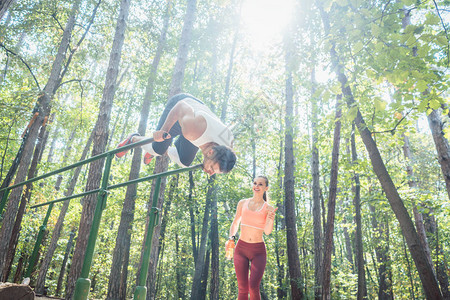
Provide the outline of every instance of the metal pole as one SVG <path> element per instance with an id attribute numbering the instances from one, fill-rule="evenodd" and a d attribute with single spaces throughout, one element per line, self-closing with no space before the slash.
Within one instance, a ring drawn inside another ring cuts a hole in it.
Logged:
<path id="1" fill-rule="evenodd" d="M 107 194 L 107 187 L 113 156 L 113 154 L 109 154 L 106 161 L 104 170 L 102 178 L 101 189 L 98 195 L 94 215 L 84 259 L 81 274 L 76 283 L 75 288 L 73 299 L 78 300 L 86 300 L 89 292 L 91 282 L 89 278 L 88 278 L 92 262 L 98 232 L 102 214 L 103 211 L 106 206 Z"/>
<path id="2" fill-rule="evenodd" d="M 156 179 L 158 177 L 163 177 L 172 175 L 184 172 L 192 171 L 202 167 L 202 164 L 198 164 L 190 167 L 182 168 L 164 172 L 155 174 L 140 178 L 117 184 L 109 186 L 105 189 L 110 190 L 115 189 L 133 184 L 136 184 L 142 182 L 148 181 L 152 179 Z M 88 195 L 94 193 L 100 192 L 100 189 L 92 190 L 78 194 L 69 196 L 62 198 L 34 205 L 29 208 L 35 208 L 51 204 L 52 203 L 56 203 Z"/>
<path id="3" fill-rule="evenodd" d="M 113 156 L 113 154 L 126 150 L 127 150 L 146 144 L 153 142 L 153 138 L 149 138 L 144 140 L 134 143 L 118 148 L 109 151 L 89 158 L 87 159 L 73 164 L 56 170 L 27 180 L 13 185 L 11 186 L 0 189 L 0 193 L 1 192 L 8 189 L 10 190 L 17 187 L 42 179 L 49 177 L 74 168 L 91 162 L 103 158 Z"/>
<path id="4" fill-rule="evenodd" d="M 53 207 L 53 203 L 49 205 L 49 206 L 45 217 L 43 223 L 40 227 L 40 229 L 38 235 L 30 260 L 29 264 L 24 277 L 26 278 L 30 278 L 31 276 L 32 271 L 35 265 L 38 254 L 39 249 L 45 232 L 49 217 L 51 213 Z"/>
<path id="5" fill-rule="evenodd" d="M 155 221 L 158 213 L 157 202 L 159 196 L 161 181 L 161 177 L 157 177 L 155 184 L 155 188 L 153 196 L 152 206 L 150 212 L 150 216 L 146 239 L 143 259 L 142 266 L 140 271 L 139 280 L 139 286 L 136 287 L 134 295 L 134 300 L 145 300 L 147 291 L 146 284 L 148 273 L 150 255 L 152 242 L 152 238 L 155 225 Z"/>

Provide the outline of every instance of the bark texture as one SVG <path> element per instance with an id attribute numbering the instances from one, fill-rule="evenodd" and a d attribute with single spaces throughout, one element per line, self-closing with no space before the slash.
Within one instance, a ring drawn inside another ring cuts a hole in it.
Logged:
<path id="1" fill-rule="evenodd" d="M 114 250 L 110 277 L 108 287 L 107 299 L 114 299 L 118 298 L 123 299 L 126 297 L 126 289 L 128 274 L 128 261 L 131 243 L 132 223 L 134 219 L 135 202 L 137 195 L 137 184 L 132 184 L 127 187 L 119 226 Z M 167 5 L 163 28 L 160 36 L 154 58 L 152 63 L 143 101 L 141 108 L 139 125 L 138 126 L 138 133 L 144 137 L 147 129 L 148 118 L 150 107 L 154 92 L 155 80 L 160 60 L 162 56 L 166 40 L 170 17 L 171 5 L 172 5 L 170 0 Z M 142 155 L 142 147 L 134 148 L 130 172 L 128 180 L 132 180 L 139 177 Z"/>
<path id="2" fill-rule="evenodd" d="M 442 299 L 442 295 L 437 281 L 434 275 L 432 267 L 426 258 L 426 255 L 412 221 L 406 208 L 387 170 L 377 146 L 368 127 L 365 122 L 361 113 L 358 108 L 355 123 L 368 152 L 372 165 L 374 171 L 385 193 L 391 207 L 399 223 L 409 248 L 409 250 L 414 261 L 419 274 L 426 297 L 430 299 Z M 344 67 L 340 62 L 339 56 L 335 49 L 333 41 L 330 51 L 330 55 L 333 68 L 340 83 L 342 92 L 348 106 L 352 108 L 356 103 L 347 78 L 344 72 Z M 318 3 L 326 34 L 330 32 L 330 22 L 327 14 L 322 8 L 320 3 Z"/>
<path id="3" fill-rule="evenodd" d="M 293 101 L 292 78 L 292 74 L 288 65 L 291 57 L 290 49 L 288 47 L 286 57 L 286 99 L 285 122 L 286 126 L 285 141 L 285 175 L 284 180 L 285 194 L 286 234 L 290 283 L 292 299 L 297 300 L 304 299 L 303 286 L 301 270 L 299 258 L 297 239 L 295 197 L 295 184 L 294 169 L 295 163 L 294 159 L 293 138 Z"/>
<path id="4" fill-rule="evenodd" d="M 115 92 L 117 88 L 116 84 L 126 26 L 126 22 L 129 12 L 130 0 L 121 0 L 120 9 L 118 18 L 112 47 L 106 75 L 102 98 L 100 105 L 97 121 L 95 125 L 94 132 L 92 156 L 104 153 L 108 139 L 108 131 Z M 78 233 L 78 237 L 75 248 L 67 286 L 66 298 L 71 299 L 73 295 L 75 283 L 77 279 L 80 275 L 87 244 L 97 200 L 97 195 L 93 194 L 85 197 L 83 200 L 83 206 Z M 86 185 L 86 191 L 97 189 L 100 185 L 104 163 L 104 158 L 91 163 L 89 169 L 88 177 Z"/>
<path id="5" fill-rule="evenodd" d="M 196 0 L 189 0 L 187 3 L 187 7 L 180 39 L 179 47 L 168 95 L 169 98 L 182 91 L 182 85 L 188 56 L 188 52 L 192 35 L 193 25 L 196 15 Z M 157 242 L 159 238 L 159 231 L 157 226 L 154 231 L 153 238 L 149 270 L 149 277 L 156 275 L 156 268 L 158 260 L 158 252 Z M 159 172 L 163 172 L 167 170 L 169 161 L 166 157 L 156 160 L 155 169 Z M 154 299 L 155 284 L 155 280 L 147 280 L 147 299 Z M 160 196 L 158 202 L 162 205 L 164 194 L 166 181 L 163 177 L 161 181 Z"/>
<path id="6" fill-rule="evenodd" d="M 34 117 L 27 127 L 25 133 L 22 145 L 16 157 L 20 157 L 20 161 L 15 179 L 15 183 L 19 183 L 24 181 L 29 167 L 40 128 L 44 125 L 50 114 L 51 107 L 51 103 L 53 96 L 59 85 L 61 79 L 60 75 L 63 67 L 63 62 L 69 45 L 70 37 L 74 27 L 75 19 L 79 6 L 81 0 L 76 0 L 73 4 L 71 12 L 68 21 L 64 30 L 61 42 L 59 46 L 57 54 L 53 63 L 50 75 L 46 85 L 37 100 L 36 105 L 32 113 Z M 9 200 L 4 216 L 2 226 L 0 230 L 0 272 L 4 272 L 6 255 L 13 226 L 17 213 L 23 187 L 19 187 L 12 190 L 8 200 Z"/>
<path id="7" fill-rule="evenodd" d="M 42 294 L 44 290 L 46 276 L 55 251 L 57 247 L 58 243 L 64 224 L 64 220 L 70 204 L 70 200 L 68 200 L 63 202 L 57 221 L 53 230 L 51 241 L 48 247 L 47 246 L 47 251 L 40 268 L 38 276 L 36 283 L 35 290 L 37 293 Z M 64 195 L 67 196 L 71 196 L 73 192 L 78 181 L 78 178 L 82 168 L 82 166 L 78 166 L 75 170 L 68 187 Z M 84 149 L 80 158 L 80 162 L 86 158 L 92 143 L 93 135 L 91 134 Z M 71 146 L 69 146 L 67 151 L 64 156 L 67 158 L 69 154 Z M 71 139 L 73 139 L 73 135 Z"/>
<path id="8" fill-rule="evenodd" d="M 335 125 L 334 134 L 332 154 L 331 173 L 330 177 L 328 205 L 327 220 L 325 234 L 325 239 L 323 263 L 323 277 L 322 282 L 323 286 L 322 293 L 322 299 L 331 299 L 331 259 L 333 247 L 333 240 L 335 216 L 335 211 L 337 191 L 339 160 L 340 139 L 341 125 L 340 119 L 341 117 L 341 112 L 340 103 L 342 99 L 341 95 L 337 96 L 336 106 Z"/>
<path id="9" fill-rule="evenodd" d="M 322 281 L 323 277 L 322 268 L 323 241 L 322 226 L 321 210 L 320 187 L 319 158 L 319 151 L 317 146 L 318 140 L 317 123 L 318 99 L 312 99 L 311 125 L 312 135 L 312 146 L 311 144 L 312 152 L 311 161 L 312 183 L 313 214 L 314 253 L 314 273 L 315 279 L 314 296 L 316 300 L 322 299 Z M 315 69 L 313 69 L 311 73 L 311 83 L 313 87 L 315 87 Z M 313 88 L 310 94 L 315 95 L 315 88 Z"/>
<path id="10" fill-rule="evenodd" d="M 433 110 L 430 114 L 427 115 L 428 122 L 432 133 L 433 139 L 435 144 L 438 157 L 439 164 L 440 164 L 446 187 L 449 198 L 450 200 L 450 147 L 447 139 L 445 138 L 443 130 L 444 125 L 441 119 L 437 110 Z"/>

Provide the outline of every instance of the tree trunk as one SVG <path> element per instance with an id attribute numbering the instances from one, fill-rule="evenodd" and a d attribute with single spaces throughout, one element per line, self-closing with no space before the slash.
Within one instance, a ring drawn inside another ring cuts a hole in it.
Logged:
<path id="1" fill-rule="evenodd" d="M 436 258 L 435 263 L 437 278 L 440 284 L 444 299 L 450 299 L 449 281 L 447 272 L 448 268 L 445 255 L 439 244 L 439 239 L 437 222 L 433 215 L 425 214 L 424 216 L 425 224 L 427 231 L 430 243 L 431 248 L 435 253 Z"/>
<path id="2" fill-rule="evenodd" d="M 20 283 L 21 281 L 24 266 L 26 263 L 27 258 L 28 258 L 24 251 L 22 251 L 19 259 L 17 265 L 13 281 L 15 283 Z"/>
<path id="3" fill-rule="evenodd" d="M 178 299 L 185 299 L 186 281 L 186 273 L 185 262 L 186 252 L 184 247 L 182 246 L 180 251 L 180 242 L 180 238 L 177 232 L 175 234 L 176 251 L 177 257 L 181 258 L 179 262 L 176 266 L 176 283 Z"/>
<path id="4" fill-rule="evenodd" d="M 237 44 L 239 37 L 239 32 L 241 15 L 239 14 L 238 20 L 236 21 L 236 25 L 234 34 L 233 43 L 231 48 L 229 61 L 228 66 L 225 82 L 224 99 L 222 103 L 221 114 L 221 119 L 223 122 L 226 118 L 227 111 L 228 105 L 228 101 L 230 93 L 230 84 L 232 76 L 232 72 L 234 64 L 235 53 Z M 242 5 L 242 2 L 238 2 L 241 3 L 238 5 Z"/>
<path id="5" fill-rule="evenodd" d="M 59 296 L 62 285 L 63 279 L 64 278 L 66 265 L 73 245 L 73 241 L 75 237 L 75 228 L 72 229 L 70 233 L 69 239 L 67 243 L 63 260 L 61 266 L 60 272 L 58 278 L 56 290 L 55 294 L 57 295 L 55 296 Z"/>
<path id="6" fill-rule="evenodd" d="M 317 114 L 318 106 L 316 102 L 319 99 L 312 99 L 311 125 L 312 135 L 312 146 L 311 144 L 312 152 L 311 162 L 312 182 L 313 214 L 313 223 L 314 245 L 314 275 L 315 281 L 314 296 L 315 300 L 322 299 L 322 280 L 323 276 L 322 269 L 322 263 L 323 261 L 322 256 L 323 250 L 322 248 L 323 244 L 322 231 L 321 212 L 320 189 L 319 157 L 319 154 L 317 146 L 318 141 L 317 136 L 318 135 L 317 128 Z M 315 69 L 313 68 L 311 75 L 311 81 L 313 88 L 310 94 L 314 95 L 315 91 Z"/>
<path id="7" fill-rule="evenodd" d="M 69 44 L 70 37 L 75 23 L 75 17 L 81 0 L 77 0 L 73 4 L 71 13 L 65 28 L 58 52 L 53 63 L 51 72 L 47 83 L 43 90 L 38 98 L 36 105 L 33 111 L 35 118 L 27 127 L 25 137 L 20 149 L 16 157 L 21 157 L 17 172 L 15 179 L 15 183 L 23 182 L 26 176 L 33 152 L 40 127 L 44 125 L 50 113 L 52 99 L 60 81 L 60 75 L 62 68 L 63 60 L 66 54 Z M 13 228 L 13 224 L 17 214 L 19 201 L 24 187 L 22 186 L 12 190 L 6 211 L 4 215 L 3 222 L 0 232 L 0 272 L 4 272 L 6 255 L 9 245 L 9 241 Z"/>
<path id="8" fill-rule="evenodd" d="M 50 244 L 47 249 L 45 257 L 40 268 L 35 288 L 36 293 L 43 293 L 45 284 L 45 278 L 51 263 L 55 251 L 57 247 L 58 243 L 64 224 L 64 220 L 70 204 L 70 199 L 63 202 L 56 224 L 54 228 Z M 67 196 L 71 196 L 75 188 L 80 173 L 83 166 L 78 166 L 75 170 L 68 187 L 64 195 Z M 93 134 L 92 132 L 88 140 L 80 158 L 80 161 L 85 160 L 91 146 L 93 138 Z M 66 151 L 64 158 L 64 162 L 69 156 L 71 146 L 69 146 Z M 74 130 L 72 136 L 70 140 L 73 140 L 73 135 L 75 132 Z"/>
<path id="9" fill-rule="evenodd" d="M 329 192 L 327 220 L 325 232 L 325 239 L 323 263 L 323 276 L 322 283 L 323 287 L 322 294 L 322 299 L 331 299 L 331 259 L 333 247 L 333 240 L 335 216 L 335 211 L 337 191 L 339 161 L 340 138 L 341 126 L 340 117 L 341 119 L 341 111 L 340 104 L 342 97 L 338 94 L 336 101 L 336 109 L 335 124 L 332 155 L 331 171 L 329 187 Z"/>
<path id="10" fill-rule="evenodd" d="M 439 289 L 439 286 L 433 272 L 432 266 L 429 264 L 414 225 L 402 200 L 390 176 L 382 159 L 377 146 L 368 127 L 365 122 L 361 113 L 358 108 L 355 123 L 367 150 L 374 170 L 386 195 L 391 207 L 397 218 L 420 276 L 426 297 L 430 299 L 442 299 L 442 295 Z M 330 51 L 331 60 L 333 68 L 341 85 L 341 89 L 349 107 L 355 106 L 355 101 L 348 80 L 344 72 L 344 68 L 341 64 L 333 42 Z M 330 28 L 328 16 L 319 3 L 318 4 L 326 34 L 330 33 Z"/>
<path id="11" fill-rule="evenodd" d="M 1 1 L 0 2 L 0 20 L 1 20 L 7 11 L 10 6 L 14 3 L 15 3 L 16 0 L 3 0 Z"/>
<path id="12" fill-rule="evenodd" d="M 194 261 L 194 265 L 196 265 L 197 258 L 198 256 L 197 252 L 196 231 L 195 224 L 196 224 L 193 206 L 194 204 L 192 196 L 193 195 L 194 183 L 193 175 L 192 171 L 189 171 L 189 193 L 188 198 L 189 212 L 190 218 L 191 240 L 192 250 Z"/>
<path id="13" fill-rule="evenodd" d="M 219 237 L 217 209 L 217 195 L 215 192 L 212 196 L 211 213 L 211 272 L 210 295 L 210 300 L 218 300 L 220 294 L 219 290 L 220 284 L 220 264 L 219 253 L 220 255 L 219 248 Z"/>
<path id="14" fill-rule="evenodd" d="M 148 272 L 147 285 L 147 299 L 156 299 L 156 271 L 158 263 L 159 254 L 160 246 L 160 241 L 161 227 L 159 224 L 155 224 L 154 230 L 152 238 L 151 249 Z M 163 172 L 167 170 L 168 162 L 169 161 L 167 156 L 163 156 L 159 157 L 156 157 L 156 162 L 154 172 L 156 174 Z M 160 192 L 158 198 L 157 206 L 159 211 L 162 211 L 163 207 L 164 199 L 164 193 L 166 185 L 166 180 L 165 178 L 161 180 Z M 141 251 L 141 256 L 138 270 L 137 274 L 139 278 L 140 271 L 142 264 L 143 257 L 142 255 L 144 251 Z M 154 195 L 155 185 L 155 181 L 153 181 L 150 195 Z M 148 205 L 148 209 L 150 213 L 151 207 L 151 202 L 152 196 L 151 196 Z M 146 227 L 146 231 L 148 230 L 149 222 L 149 217 L 147 217 Z M 142 244 L 145 245 L 146 239 L 145 237 Z"/>
<path id="15" fill-rule="evenodd" d="M 349 262 L 351 265 L 353 271 L 354 273 L 354 264 L 352 250 L 352 245 L 349 233 L 348 232 L 347 226 L 348 222 L 346 225 L 345 224 L 343 230 L 345 241 L 345 245 L 346 257 Z"/>
<path id="16" fill-rule="evenodd" d="M 114 299 L 118 298 L 123 299 L 126 297 L 126 289 L 128 273 L 128 259 L 130 250 L 131 242 L 132 223 L 134 219 L 135 201 L 137 193 L 137 184 L 132 184 L 127 187 L 119 226 L 114 250 L 108 287 L 107 299 Z M 154 92 L 155 80 L 159 64 L 165 45 L 170 17 L 171 5 L 171 1 L 169 1 L 166 10 L 163 27 L 154 58 L 152 63 L 143 101 L 141 108 L 139 125 L 138 128 L 138 133 L 143 136 L 146 132 L 150 107 Z M 142 151 L 141 146 L 134 149 L 129 176 L 129 180 L 138 179 L 141 165 Z"/>
<path id="17" fill-rule="evenodd" d="M 418 210 L 416 201 L 413 198 L 413 213 L 415 221 L 416 229 L 423 247 L 428 260 L 431 266 L 434 266 L 431 258 L 431 254 L 426 235 L 426 233 L 423 221 L 423 216 Z M 403 149 L 404 155 L 407 162 L 406 170 L 409 178 L 408 183 L 409 187 L 413 190 L 417 188 L 417 183 L 414 178 L 414 173 L 413 168 L 410 163 L 414 163 L 414 158 L 412 154 L 410 149 L 409 138 L 405 135 L 403 135 L 404 144 Z"/>
<path id="18" fill-rule="evenodd" d="M 208 228 L 210 209 L 211 201 L 216 191 L 215 175 L 209 176 L 208 185 L 208 189 L 206 197 L 205 208 L 203 219 L 201 235 L 200 244 L 198 250 L 197 257 L 195 265 L 195 270 L 193 278 L 193 282 L 191 290 L 191 295 L 190 299 L 195 300 L 200 298 L 201 279 L 203 270 L 204 269 L 206 248 L 207 244 L 208 234 Z"/>
<path id="19" fill-rule="evenodd" d="M 124 41 L 126 25 L 126 21 L 128 16 L 130 0 L 121 0 L 120 9 L 115 32 L 110 58 L 107 70 L 105 84 L 97 121 L 94 130 L 94 134 L 92 156 L 100 154 L 104 152 L 108 138 L 108 128 L 110 121 L 112 106 L 116 89 L 116 82 L 118 75 L 118 70 L 120 62 L 122 47 Z M 97 195 L 93 194 L 85 197 L 83 200 L 83 206 L 78 233 L 78 237 L 73 256 L 69 277 L 67 289 L 66 298 L 71 299 L 74 291 L 75 282 L 80 275 L 87 244 L 97 200 Z M 104 158 L 91 163 L 89 169 L 89 173 L 86 185 L 86 190 L 97 189 L 100 185 L 104 163 Z"/>
<path id="20" fill-rule="evenodd" d="M 367 290 L 365 274 L 365 267 L 362 231 L 361 205 L 360 192 L 360 183 L 359 174 L 355 172 L 354 177 L 354 195 L 353 202 L 355 210 L 355 215 L 356 233 L 355 240 L 356 264 L 358 279 L 357 299 L 367 299 Z M 351 143 L 352 163 L 356 164 L 358 160 L 356 147 L 355 134 L 355 126 L 353 122 L 352 126 Z"/>
<path id="21" fill-rule="evenodd" d="M 184 79 L 184 74 L 186 66 L 189 47 L 192 34 L 193 24 L 195 19 L 196 7 L 196 0 L 189 0 L 187 4 L 187 8 L 180 40 L 177 58 L 174 69 L 168 96 L 169 98 L 182 91 L 182 83 Z M 153 276 L 156 272 L 157 258 L 158 260 L 157 250 L 158 248 L 157 243 L 160 233 L 158 227 L 156 227 L 153 234 L 149 273 L 149 277 Z M 159 173 L 167 170 L 169 161 L 166 157 L 157 157 L 155 165 L 155 172 Z M 160 195 L 158 201 L 158 208 L 162 205 L 166 183 L 166 179 L 162 178 L 161 182 Z M 147 280 L 147 299 L 154 299 L 155 295 L 151 293 L 151 297 L 148 296 L 150 292 L 154 290 L 154 281 Z M 140 265 L 142 262 L 142 258 L 141 256 Z"/>
<path id="22" fill-rule="evenodd" d="M 375 207 L 369 204 L 369 208 L 372 214 L 371 220 L 372 226 L 375 233 L 375 251 L 377 260 L 378 274 L 379 279 L 378 300 L 393 300 L 392 281 L 392 276 L 391 269 L 390 265 L 391 261 L 389 254 L 389 229 L 387 221 L 379 224 L 377 220 L 376 211 Z"/>
<path id="23" fill-rule="evenodd" d="M 25 192 L 22 194 L 20 203 L 10 240 L 8 251 L 6 258 L 4 270 L 6 271 L 3 278 L 7 279 L 10 269 L 11 269 L 20 233 L 21 224 L 25 210 L 26 203 L 30 201 L 31 194 L 33 187 L 32 183 L 26 184 Z M 42 145 L 45 144 L 43 137 L 46 131 L 46 127 L 44 124 L 40 129 L 36 145 L 34 151 L 32 161 L 30 167 L 28 171 L 27 179 L 31 179 L 37 175 L 37 166 L 39 162 L 39 157 L 41 157 Z"/>
<path id="24" fill-rule="evenodd" d="M 12 233 L 10 239 L 10 247 L 8 248 L 8 252 L 6 258 L 5 264 L 5 268 L 2 276 L 4 279 L 4 281 L 7 281 L 10 274 L 17 245 L 21 228 L 21 224 L 22 220 L 25 210 L 27 202 L 26 201 L 26 197 L 21 197 L 21 199 L 18 211 L 18 215 L 15 221 Z M 22 254 L 23 252 L 26 250 L 22 250 Z"/>
<path id="25" fill-rule="evenodd" d="M 193 25 L 196 17 L 196 6 L 197 0 L 188 0 L 186 12 L 184 20 L 184 25 L 181 34 L 177 57 L 176 61 L 169 91 L 169 98 L 174 95 L 178 94 L 182 91 L 182 87 L 187 60 L 190 43 L 192 36 Z"/>
<path id="26" fill-rule="evenodd" d="M 209 271 L 210 261 L 211 255 L 210 248 L 208 248 L 205 255 L 205 263 L 204 261 L 202 273 L 200 281 L 201 281 L 199 291 L 199 300 L 205 300 L 206 298 L 208 281 Z"/>
<path id="27" fill-rule="evenodd" d="M 445 137 L 443 130 L 444 126 L 439 115 L 438 111 L 434 110 L 429 114 L 427 116 L 428 122 L 430 127 L 438 156 L 438 160 L 440 164 L 446 186 L 447 192 L 450 200 L 450 149 L 448 141 Z"/>
<path id="28" fill-rule="evenodd" d="M 285 141 L 285 175 L 284 180 L 285 192 L 286 234 L 289 270 L 291 291 L 292 299 L 297 300 L 303 299 L 303 285 L 299 257 L 297 239 L 296 218 L 295 195 L 295 184 L 294 169 L 295 163 L 293 145 L 293 98 L 292 75 L 289 64 L 291 59 L 291 50 L 287 46 L 286 61 L 286 109 L 285 122 L 286 126 Z"/>

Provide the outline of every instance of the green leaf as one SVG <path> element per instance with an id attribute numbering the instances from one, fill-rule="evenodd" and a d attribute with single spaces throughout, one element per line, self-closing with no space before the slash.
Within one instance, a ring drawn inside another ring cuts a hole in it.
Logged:
<path id="1" fill-rule="evenodd" d="M 362 42 L 360 41 L 359 41 L 354 45 L 353 49 L 354 53 L 356 53 L 360 52 L 363 48 L 364 46 Z"/>
<path id="2" fill-rule="evenodd" d="M 373 23 L 372 23 L 371 27 L 372 35 L 375 37 L 379 37 L 381 30 L 379 26 L 377 24 Z"/>
<path id="3" fill-rule="evenodd" d="M 404 31 L 406 35 L 407 34 L 410 34 L 414 32 L 416 30 L 417 26 L 413 25 L 407 25 Z"/>
<path id="4" fill-rule="evenodd" d="M 417 88 L 419 92 L 424 92 L 427 88 L 427 82 L 423 80 L 418 80 L 417 85 L 416 83 L 416 88 Z"/>
<path id="5" fill-rule="evenodd" d="M 416 38 L 412 33 L 405 43 L 408 46 L 414 46 L 412 45 L 416 43 Z"/>
<path id="6" fill-rule="evenodd" d="M 427 109 L 428 105 L 428 101 L 425 99 L 423 100 L 419 103 L 418 108 L 419 112 L 423 112 Z"/>
<path id="7" fill-rule="evenodd" d="M 374 106 L 377 112 L 378 111 L 384 111 L 386 107 L 387 103 L 381 99 L 379 98 L 375 98 L 374 102 Z"/>
<path id="8" fill-rule="evenodd" d="M 426 19 L 424 23 L 424 24 L 429 25 L 438 25 L 440 22 L 440 20 L 438 16 L 433 13 L 429 13 L 426 15 Z"/>
<path id="9" fill-rule="evenodd" d="M 449 42 L 447 38 L 444 36 L 436 36 L 437 41 L 439 45 L 443 46 L 447 46 Z"/>
<path id="10" fill-rule="evenodd" d="M 350 121 L 352 121 L 356 118 L 358 110 L 358 107 L 356 106 L 354 106 L 350 108 L 347 115 L 347 119 Z"/>
<path id="11" fill-rule="evenodd" d="M 429 103 L 429 105 L 432 109 L 436 110 L 436 109 L 440 108 L 441 104 L 438 100 L 434 99 L 431 99 Z"/>
<path id="12" fill-rule="evenodd" d="M 424 57 L 428 56 L 428 53 L 430 48 L 428 44 L 425 44 L 420 46 L 419 45 L 417 53 L 419 57 Z"/>

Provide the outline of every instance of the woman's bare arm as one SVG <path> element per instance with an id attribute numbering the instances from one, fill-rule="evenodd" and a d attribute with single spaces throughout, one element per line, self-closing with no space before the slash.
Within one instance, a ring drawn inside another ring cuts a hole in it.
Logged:
<path id="1" fill-rule="evenodd" d="M 233 236 L 235 236 L 238 230 L 241 219 L 241 215 L 243 203 L 246 200 L 242 200 L 238 203 L 235 216 L 233 222 L 230 227 L 229 236 L 230 239 Z"/>
<path id="2" fill-rule="evenodd" d="M 264 232 L 267 236 L 268 235 L 272 232 L 274 223 L 276 209 L 273 207 L 269 205 L 268 208 L 268 214 L 266 219 L 266 223 L 264 228 Z"/>

